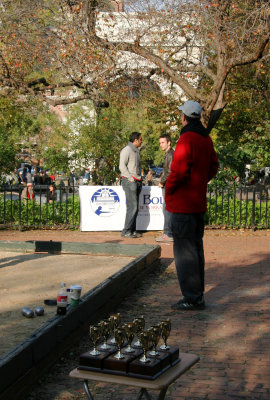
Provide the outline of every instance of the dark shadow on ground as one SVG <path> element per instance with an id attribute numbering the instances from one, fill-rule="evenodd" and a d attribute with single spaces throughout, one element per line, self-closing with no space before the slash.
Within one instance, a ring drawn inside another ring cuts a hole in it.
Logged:
<path id="1" fill-rule="evenodd" d="M 146 328 L 169 317 L 172 323 L 172 329 L 169 344 L 177 343 L 182 351 L 200 355 L 200 363 L 171 386 L 166 397 L 167 400 L 254 400 L 270 400 L 269 361 L 269 322 L 270 254 L 250 254 L 255 261 L 251 263 L 226 265 L 212 262 L 208 267 L 206 273 L 206 300 L 208 305 L 205 310 L 192 312 L 176 312 L 171 310 L 170 305 L 180 295 L 176 273 L 173 267 L 168 267 L 173 261 L 169 258 L 160 260 L 160 265 L 142 281 L 135 292 L 131 293 L 115 311 L 121 313 L 122 322 L 132 321 L 134 317 L 144 314 L 146 321 Z M 42 382 L 42 388 L 37 385 L 26 400 L 49 400 L 63 396 L 68 400 L 78 400 L 83 398 L 82 383 L 72 380 L 68 376 L 69 371 L 78 365 L 79 355 L 89 350 L 90 338 L 86 335 L 67 352 L 60 365 L 55 365 Z M 96 383 L 90 385 L 91 391 L 96 400 L 113 400 L 117 394 L 118 399 L 135 399 L 138 391 L 131 388 Z"/>
<path id="2" fill-rule="evenodd" d="M 32 253 L 28 253 L 30 254 L 23 254 L 25 255 L 19 254 L 21 255 L 16 255 L 9 257 L 5 257 L 0 259 L 0 268 L 10 267 L 24 262 L 27 261 L 34 260 L 38 258 L 43 258 L 48 257 L 52 254 L 45 253 L 41 254 Z M 7 252 L 12 253 L 11 249 L 10 251 L 4 251 Z"/>

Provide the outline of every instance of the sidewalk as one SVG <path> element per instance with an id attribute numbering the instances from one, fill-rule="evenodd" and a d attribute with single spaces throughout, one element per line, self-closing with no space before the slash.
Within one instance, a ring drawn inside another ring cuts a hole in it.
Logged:
<path id="1" fill-rule="evenodd" d="M 162 244 L 161 268 L 144 281 L 136 293 L 131 294 L 116 311 L 121 313 L 123 321 L 128 321 L 141 314 L 145 315 L 147 327 L 167 318 L 171 318 L 172 330 L 168 343 L 178 343 L 180 351 L 198 354 L 202 358 L 198 364 L 169 388 L 166 400 L 202 399 L 215 400 L 247 399 L 270 400 L 270 332 L 269 328 L 270 284 L 270 232 L 262 231 L 220 231 L 210 230 L 205 233 L 206 283 L 206 297 L 207 307 L 204 311 L 182 312 L 171 311 L 170 305 L 179 299 L 180 295 L 174 266 L 172 244 Z M 26 400 L 71 400 L 86 399 L 81 383 L 68 377 L 69 371 L 77 365 L 79 354 L 89 349 L 90 341 L 87 335 L 69 351 L 33 389 Z M 43 240 L 130 243 L 155 243 L 154 238 L 159 234 L 147 231 L 140 239 L 121 238 L 119 232 L 105 232 L 35 231 L 26 232 L 0 231 L 0 240 Z M 135 389 L 103 384 L 94 384 L 90 386 L 95 400 L 130 399 L 136 398 Z"/>

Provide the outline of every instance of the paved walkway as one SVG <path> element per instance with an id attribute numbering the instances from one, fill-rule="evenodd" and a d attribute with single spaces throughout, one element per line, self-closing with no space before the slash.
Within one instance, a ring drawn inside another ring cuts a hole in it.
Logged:
<path id="1" fill-rule="evenodd" d="M 201 359 L 197 365 L 169 388 L 167 400 L 213 400 L 250 399 L 270 400 L 270 331 L 269 327 L 270 285 L 270 232 L 232 231 L 218 231 L 212 230 L 205 233 L 206 283 L 206 296 L 207 307 L 204 311 L 182 312 L 171 311 L 170 305 L 179 299 L 179 290 L 173 260 L 172 244 L 161 244 L 162 250 L 161 268 L 144 281 L 136 293 L 131 294 L 116 311 L 120 312 L 124 321 L 132 320 L 136 316 L 144 314 L 148 326 L 167 318 L 171 318 L 172 330 L 169 342 L 178 344 L 181 351 L 194 353 L 200 355 Z M 33 389 L 26 400 L 70 400 L 87 399 L 80 383 L 68 377 L 69 371 L 77 365 L 79 354 L 89 349 L 90 339 L 85 335 L 51 370 Z M 134 243 L 154 243 L 154 233 L 148 232 L 140 239 L 121 239 L 118 232 L 101 233 L 57 231 L 9 232 L 1 231 L 0 239 L 17 240 L 53 240 Z M 101 384 L 92 384 L 91 388 L 96 400 L 129 399 L 136 399 L 135 390 L 124 387 Z"/>

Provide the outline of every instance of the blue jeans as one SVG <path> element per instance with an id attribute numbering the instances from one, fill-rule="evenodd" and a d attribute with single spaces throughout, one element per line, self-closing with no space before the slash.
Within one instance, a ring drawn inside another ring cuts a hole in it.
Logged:
<path id="1" fill-rule="evenodd" d="M 166 189 L 162 188 L 163 200 L 163 205 L 164 223 L 164 229 L 163 227 L 164 235 L 165 233 L 168 237 L 172 237 L 171 226 L 171 219 L 172 213 L 166 210 L 165 197 L 165 190 Z"/>
<path id="2" fill-rule="evenodd" d="M 130 182 L 127 178 L 123 178 L 121 184 L 125 193 L 126 199 L 126 216 L 125 221 L 124 228 L 122 231 L 123 234 L 127 232 L 128 231 L 133 233 L 136 229 L 136 220 L 138 212 L 138 205 L 139 195 L 141 191 L 142 185 L 143 184 L 139 181 Z"/>
<path id="3" fill-rule="evenodd" d="M 205 263 L 203 245 L 204 223 L 204 213 L 185 214 L 179 213 L 173 213 L 171 216 L 171 223 L 172 233 L 174 240 L 174 254 L 175 262 L 180 288 L 183 295 L 186 300 L 192 303 L 195 303 L 202 298 L 204 291 L 204 269 Z"/>

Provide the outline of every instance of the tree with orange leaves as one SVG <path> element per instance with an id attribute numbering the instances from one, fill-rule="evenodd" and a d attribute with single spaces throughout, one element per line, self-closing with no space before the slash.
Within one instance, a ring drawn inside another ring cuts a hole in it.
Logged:
<path id="1" fill-rule="evenodd" d="M 160 83 L 170 82 L 176 94 L 199 101 L 203 107 L 206 122 L 212 109 L 223 108 L 226 103 L 223 95 L 226 91 L 226 81 L 235 68 L 251 64 L 268 56 L 269 32 L 269 2 L 264 0 L 195 0 L 191 1 L 167 0 L 131 0 L 124 2 L 124 13 L 115 13 L 110 6 L 110 1 L 102 0 L 69 0 L 18 1 L 2 0 L 0 68 L 2 72 L 0 82 L 4 88 L 19 88 L 22 92 L 42 95 L 51 104 L 66 104 L 88 99 L 102 105 L 106 100 L 106 90 L 114 79 L 124 74 L 131 75 L 135 72 Z"/>

